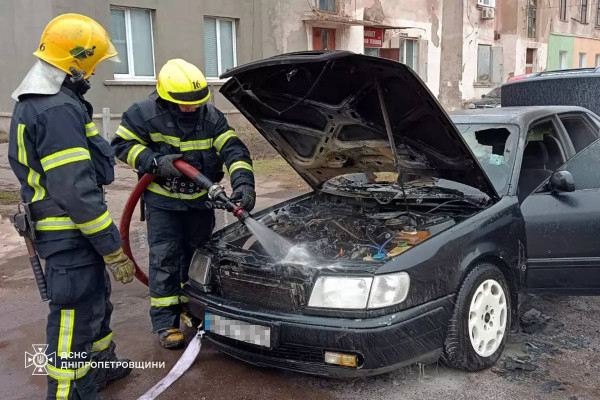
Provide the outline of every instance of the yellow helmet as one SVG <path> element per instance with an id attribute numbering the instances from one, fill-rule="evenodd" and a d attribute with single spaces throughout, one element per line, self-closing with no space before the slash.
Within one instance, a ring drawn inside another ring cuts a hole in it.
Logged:
<path id="1" fill-rule="evenodd" d="M 78 14 L 63 14 L 50 21 L 43 33 L 37 50 L 33 54 L 48 63 L 71 75 L 75 72 L 83 72 L 85 80 L 89 77 L 100 62 L 106 59 L 117 61 L 117 52 L 111 41 L 107 32 L 98 22 L 86 16 Z"/>
<path id="2" fill-rule="evenodd" d="M 157 80 L 157 92 L 162 99 L 175 103 L 186 105 L 200 105 L 206 102 L 210 97 L 210 93 L 208 88 L 206 79 L 203 74 L 196 66 L 181 59 L 170 59 L 160 70 Z"/>

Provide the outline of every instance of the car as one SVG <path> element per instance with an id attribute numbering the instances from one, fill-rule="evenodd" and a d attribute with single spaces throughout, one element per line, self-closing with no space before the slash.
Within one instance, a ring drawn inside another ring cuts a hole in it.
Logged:
<path id="1" fill-rule="evenodd" d="M 524 74 L 516 76 L 512 76 L 507 79 L 507 83 L 508 82 L 518 81 L 523 79 L 527 79 L 531 77 L 537 76 L 540 73 L 530 73 L 528 74 Z"/>
<path id="2" fill-rule="evenodd" d="M 500 107 L 501 99 L 501 87 L 496 87 L 486 94 L 482 95 L 480 100 L 473 101 L 468 107 L 472 109 L 477 108 L 491 108 Z"/>
<path id="3" fill-rule="evenodd" d="M 339 51 L 286 54 L 255 62 L 228 71 L 221 91 L 311 187 L 313 191 L 253 214 L 254 222 L 270 229 L 266 239 L 240 222 L 222 228 L 195 252 L 183 290 L 188 299 L 185 310 L 203 325 L 208 340 L 222 352 L 254 365 L 338 378 L 377 375 L 414 363 L 442 361 L 459 370 L 476 371 L 491 367 L 499 359 L 510 331 L 518 329 L 517 306 L 522 292 L 600 295 L 600 248 L 595 241 L 600 228 L 600 149 L 598 116 L 581 107 L 525 107 L 467 110 L 448 116 L 417 75 L 401 63 Z"/>
<path id="4" fill-rule="evenodd" d="M 502 107 L 541 105 L 571 105 L 584 107 L 599 115 L 600 111 L 600 98 L 598 94 L 600 90 L 600 67 L 540 72 L 529 78 L 511 82 L 502 85 L 501 102 Z"/>

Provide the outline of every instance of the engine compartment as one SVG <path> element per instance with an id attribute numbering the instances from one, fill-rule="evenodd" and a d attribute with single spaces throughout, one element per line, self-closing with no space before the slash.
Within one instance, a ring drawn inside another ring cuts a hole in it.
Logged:
<path id="1" fill-rule="evenodd" d="M 444 230 L 449 228 L 472 215 L 477 210 L 473 207 L 457 205 L 445 207 L 445 203 L 453 203 L 445 199 L 437 199 L 433 202 L 421 201 L 412 203 L 392 202 L 388 204 L 356 198 L 352 198 L 317 192 L 315 195 L 295 202 L 291 202 L 258 218 L 261 223 L 293 244 L 293 250 L 301 253 L 301 258 L 306 258 L 307 254 L 312 258 L 330 263 L 344 261 L 381 262 L 397 256 Z M 220 238 L 221 243 L 225 242 L 228 248 L 237 252 L 249 252 L 260 259 L 267 256 L 265 250 L 246 226 L 240 226 Z M 295 262 L 287 257 L 277 262 Z"/>

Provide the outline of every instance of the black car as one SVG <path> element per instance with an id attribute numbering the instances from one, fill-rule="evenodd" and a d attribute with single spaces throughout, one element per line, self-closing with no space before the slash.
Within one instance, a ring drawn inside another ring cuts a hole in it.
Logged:
<path id="1" fill-rule="evenodd" d="M 501 97 L 501 107 L 541 105 L 571 105 L 584 107 L 600 115 L 600 70 L 600 66 L 591 68 L 583 68 L 541 72 L 527 78 L 508 82 L 502 86 Z"/>
<path id="2" fill-rule="evenodd" d="M 246 362 L 324 376 L 349 377 L 383 373 L 408 364 L 433 362 L 442 357 L 448 365 L 471 372 L 492 366 L 502 354 L 508 331 L 515 328 L 519 293 L 530 291 L 566 294 L 600 294 L 600 250 L 595 237 L 600 230 L 600 147 L 597 116 L 579 107 L 527 107 L 464 111 L 449 118 L 423 83 L 409 68 L 396 62 L 344 52 L 288 54 L 245 65 L 228 72 L 222 92 L 311 186 L 314 191 L 257 213 L 253 216 L 292 244 L 277 256 L 270 256 L 245 226 L 238 222 L 215 233 L 207 244 L 196 251 L 184 290 L 189 298 L 188 312 L 203 320 L 208 339 L 220 350 Z"/>
<path id="3" fill-rule="evenodd" d="M 493 108 L 500 107 L 501 103 L 501 87 L 496 87 L 486 94 L 482 95 L 480 100 L 473 101 L 469 106 L 469 108 Z"/>

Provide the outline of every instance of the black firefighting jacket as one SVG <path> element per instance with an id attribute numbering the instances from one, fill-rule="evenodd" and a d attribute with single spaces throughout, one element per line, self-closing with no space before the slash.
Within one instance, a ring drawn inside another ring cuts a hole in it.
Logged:
<path id="1" fill-rule="evenodd" d="M 73 91 L 65 81 L 59 92 L 54 95 L 23 95 L 15 105 L 11 122 L 8 157 L 10 164 L 21 185 L 21 196 L 24 202 L 30 204 L 32 210 L 37 210 L 34 226 L 36 248 L 41 258 L 45 258 L 59 251 L 81 247 L 82 243 L 88 241 L 100 255 L 110 254 L 121 247 L 121 239 L 107 208 L 101 186 L 111 183 L 114 179 L 114 153 L 111 147 L 100 135 L 91 118 L 92 106 Z"/>
<path id="2" fill-rule="evenodd" d="M 222 113 L 211 104 L 206 104 L 198 108 L 195 113 L 182 113 L 177 110 L 177 105 L 164 101 L 155 91 L 147 98 L 134 104 L 123 113 L 121 123 L 111 143 L 119 159 L 125 162 L 142 174 L 155 172 L 155 164 L 153 160 L 161 155 L 182 154 L 182 160 L 190 164 L 215 182 L 219 182 L 223 177 L 223 162 L 230 175 L 231 185 L 234 190 L 244 184 L 254 186 L 254 176 L 249 151 L 230 126 Z M 144 194 L 144 200 L 149 204 L 163 209 L 184 211 L 190 208 L 204 208 L 207 199 L 206 191 L 196 186 L 186 176 L 173 181 L 156 178 Z"/>

